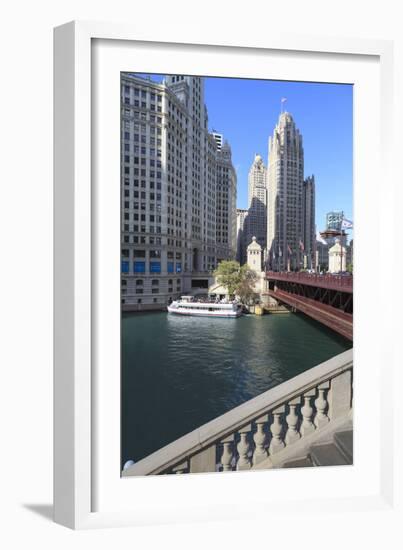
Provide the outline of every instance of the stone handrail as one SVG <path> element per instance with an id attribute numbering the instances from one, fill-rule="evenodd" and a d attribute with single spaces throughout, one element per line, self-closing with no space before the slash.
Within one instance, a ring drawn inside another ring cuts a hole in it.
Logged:
<path id="1" fill-rule="evenodd" d="M 267 458 L 327 425 L 332 421 L 348 415 L 352 405 L 352 387 L 353 349 L 350 349 L 261 394 L 180 438 L 125 469 L 122 473 L 123 477 L 156 474 L 209 472 L 247 469 L 252 468 Z"/>

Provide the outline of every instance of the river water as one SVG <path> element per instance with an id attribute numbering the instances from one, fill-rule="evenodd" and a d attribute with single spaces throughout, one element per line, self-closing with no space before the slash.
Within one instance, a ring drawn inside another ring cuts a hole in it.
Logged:
<path id="1" fill-rule="evenodd" d="M 122 315 L 122 464 L 131 459 L 136 461 L 238 405 L 351 347 L 352 343 L 301 314 L 288 314 L 257 316 L 249 315 L 236 319 L 208 319 L 170 315 L 166 313 L 136 313 Z"/>

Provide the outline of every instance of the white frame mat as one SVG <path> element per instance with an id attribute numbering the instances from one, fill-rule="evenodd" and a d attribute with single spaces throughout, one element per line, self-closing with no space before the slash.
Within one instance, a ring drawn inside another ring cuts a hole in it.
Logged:
<path id="1" fill-rule="evenodd" d="M 394 274 L 388 271 L 380 272 L 375 286 L 371 274 L 373 264 L 385 266 L 385 258 L 393 258 L 393 214 L 395 210 L 392 165 L 393 77 L 393 46 L 392 42 L 337 38 L 272 34 L 250 40 L 237 37 L 233 44 L 204 32 L 200 37 L 167 34 L 156 37 L 126 24 L 72 22 L 55 29 L 54 52 L 55 95 L 55 284 L 54 481 L 55 521 L 72 528 L 81 528 L 266 517 L 270 514 L 285 514 L 290 520 L 309 501 L 310 514 L 393 509 L 393 407 L 391 387 L 395 357 L 388 328 L 375 322 L 369 300 L 384 303 L 386 315 L 392 308 L 385 298 Z M 355 463 L 353 467 L 189 475 L 120 478 L 120 261 L 120 131 L 119 73 L 128 70 L 138 72 L 190 74 L 349 83 L 354 84 L 354 197 L 355 245 L 354 394 Z"/>

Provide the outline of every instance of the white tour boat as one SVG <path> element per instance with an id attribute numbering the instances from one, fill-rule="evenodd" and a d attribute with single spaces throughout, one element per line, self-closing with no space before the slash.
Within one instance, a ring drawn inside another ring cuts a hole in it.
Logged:
<path id="1" fill-rule="evenodd" d="M 221 317 L 234 318 L 239 317 L 242 313 L 242 305 L 238 303 L 229 303 L 231 302 L 224 303 L 220 302 L 216 303 L 202 302 L 193 301 L 193 297 L 189 296 L 182 296 L 180 300 L 172 302 L 167 308 L 169 313 L 183 315 L 187 315 L 209 317 Z"/>

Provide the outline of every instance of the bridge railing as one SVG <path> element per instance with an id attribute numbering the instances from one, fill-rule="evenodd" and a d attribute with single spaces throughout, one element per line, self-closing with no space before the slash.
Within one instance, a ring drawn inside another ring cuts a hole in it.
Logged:
<path id="1" fill-rule="evenodd" d="M 331 274 L 329 273 L 323 274 L 300 272 L 277 272 L 269 271 L 265 273 L 268 279 L 279 280 L 292 281 L 304 283 L 317 286 L 327 286 L 338 287 L 348 289 L 353 289 L 353 275 L 347 275 Z"/>
<path id="2" fill-rule="evenodd" d="M 352 404 L 353 349 L 350 349 L 267 391 L 200 427 L 125 469 L 122 473 L 123 477 L 140 475 L 209 472 L 251 469 L 272 455 L 280 452 L 303 438 L 320 430 L 331 422 L 349 414 Z"/>

